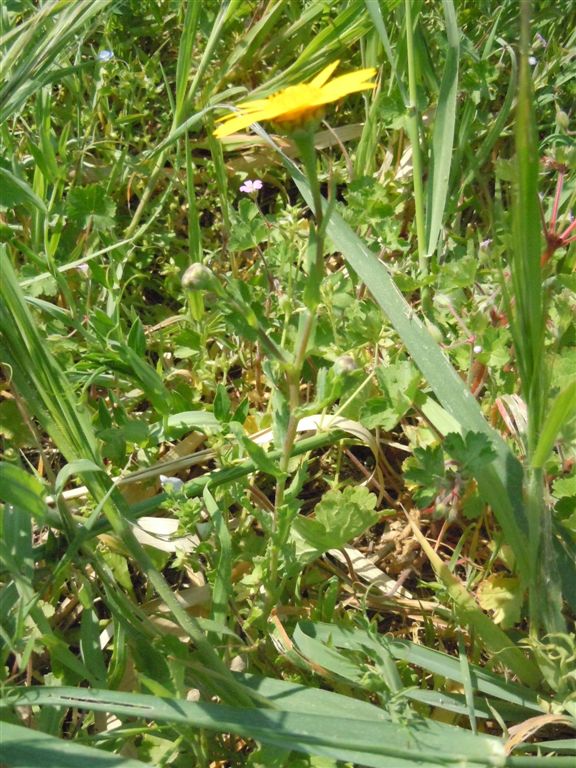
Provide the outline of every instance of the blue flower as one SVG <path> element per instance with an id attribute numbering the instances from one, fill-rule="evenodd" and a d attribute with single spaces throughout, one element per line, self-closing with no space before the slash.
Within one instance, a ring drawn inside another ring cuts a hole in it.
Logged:
<path id="1" fill-rule="evenodd" d="M 181 479 L 176 477 L 172 477 L 161 474 L 159 477 L 162 486 L 164 490 L 168 493 L 172 493 L 176 494 L 181 490 L 184 485 L 184 483 Z"/>
<path id="2" fill-rule="evenodd" d="M 104 63 L 108 62 L 114 57 L 114 53 L 110 50 L 104 49 L 99 51 L 97 55 L 97 61 Z"/>

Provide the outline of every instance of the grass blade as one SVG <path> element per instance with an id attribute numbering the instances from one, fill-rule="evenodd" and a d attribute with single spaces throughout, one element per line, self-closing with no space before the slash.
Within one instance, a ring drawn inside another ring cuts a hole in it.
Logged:
<path id="1" fill-rule="evenodd" d="M 569 423 L 576 412 L 576 382 L 570 382 L 556 397 L 553 401 L 541 429 L 540 436 L 532 457 L 531 463 L 533 468 L 542 468 L 552 452 L 556 440 L 563 426 Z"/>
<path id="2" fill-rule="evenodd" d="M 504 765 L 504 746 L 501 740 L 485 735 L 476 736 L 462 729 L 420 718 L 400 724 L 386 718 L 386 713 L 376 707 L 370 707 L 370 714 L 350 720 L 346 711 L 347 700 L 339 695 L 332 704 L 333 694 L 319 700 L 301 695 L 295 708 L 289 705 L 289 691 L 275 702 L 279 708 L 271 710 L 245 709 L 206 702 L 201 704 L 180 700 L 94 689 L 56 688 L 12 689 L 6 702 L 17 706 L 38 705 L 75 707 L 95 711 L 113 712 L 119 715 L 143 718 L 160 722 L 181 723 L 220 732 L 231 732 L 282 748 L 356 763 L 373 768 L 411 768 L 415 765 L 446 767 L 465 764 L 470 767 Z"/>
<path id="3" fill-rule="evenodd" d="M 448 193 L 456 120 L 459 62 L 459 32 L 453 0 L 444 0 L 444 12 L 448 46 L 444 71 L 441 84 L 433 130 L 430 175 L 427 190 L 426 223 L 426 257 L 430 258 L 436 249 L 441 230 Z"/>
<path id="4" fill-rule="evenodd" d="M 105 751 L 86 746 L 75 740 L 60 739 L 45 733 L 8 722 L 1 722 L 3 761 L 8 765 L 20 768 L 76 768 L 80 765 L 88 765 L 92 768 L 145 768 L 146 764 L 133 758 L 117 756 Z"/>

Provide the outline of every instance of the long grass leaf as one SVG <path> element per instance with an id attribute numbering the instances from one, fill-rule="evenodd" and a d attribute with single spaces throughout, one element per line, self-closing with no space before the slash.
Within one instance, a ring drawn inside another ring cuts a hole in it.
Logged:
<path id="1" fill-rule="evenodd" d="M 397 86 L 405 106 L 408 108 L 409 102 L 408 95 L 398 72 L 397 60 L 392 48 L 380 6 L 379 0 L 365 0 L 366 8 L 370 16 L 375 29 L 380 38 L 383 47 L 387 57 Z"/>
<path id="2" fill-rule="evenodd" d="M 539 166 L 534 96 L 529 58 L 531 39 L 531 20 L 532 2 L 526 0 L 521 5 L 520 68 L 515 137 L 516 151 L 513 220 L 512 287 L 514 302 L 512 329 L 522 392 L 526 403 L 528 416 L 527 443 L 528 462 L 531 464 L 542 434 L 549 383 L 549 371 L 545 361 L 546 310 L 544 289 L 542 283 L 539 185 Z M 529 609 L 532 632 L 543 626 L 548 632 L 561 632 L 567 629 L 562 613 L 562 590 L 556 559 L 551 507 L 545 501 L 545 480 L 541 462 L 537 461 L 527 471 L 526 504 L 528 515 Z"/>
<path id="3" fill-rule="evenodd" d="M 0 85 L 0 123 L 19 111 L 30 96 L 44 84 L 45 78 L 56 65 L 59 57 L 65 49 L 77 44 L 77 36 L 82 31 L 111 5 L 112 0 L 78 0 L 74 2 L 47 3 L 31 20 L 26 21 L 24 34 L 13 38 L 12 45 L 4 52 L 2 81 Z"/>
<path id="4" fill-rule="evenodd" d="M 282 748 L 352 762 L 373 768 L 411 768 L 415 765 L 447 767 L 465 764 L 470 767 L 504 765 L 504 746 L 502 741 L 490 736 L 472 734 L 462 729 L 420 718 L 399 723 L 383 719 L 377 707 L 371 717 L 348 719 L 344 697 L 338 697 L 339 707 L 305 707 L 301 697 L 298 711 L 291 711 L 286 704 L 287 695 L 275 702 L 279 709 L 269 710 L 244 709 L 205 702 L 200 704 L 181 700 L 93 689 L 45 688 L 31 689 L 21 688 L 10 691 L 7 703 L 20 706 L 31 705 L 65 706 L 143 718 L 160 722 L 181 723 L 220 732 L 231 732 Z"/>
<path id="5" fill-rule="evenodd" d="M 542 468 L 552 452 L 556 440 L 562 428 L 572 420 L 576 411 L 576 380 L 566 386 L 554 399 L 543 423 L 538 441 L 532 457 L 531 463 L 533 468 Z"/>
<path id="6" fill-rule="evenodd" d="M 3 281 L 0 287 L 0 350 L 3 360 L 10 365 L 14 383 L 21 396 L 27 399 L 28 405 L 66 459 L 70 462 L 86 459 L 102 467 L 95 436 L 86 411 L 79 407 L 74 394 L 61 368 L 41 338 L 17 282 L 15 274 L 4 248 L 0 253 Z M 155 567 L 150 557 L 137 540 L 127 520 L 129 508 L 121 494 L 104 472 L 93 472 L 86 475 L 86 484 L 96 503 L 100 503 L 111 528 L 146 575 L 154 588 L 173 614 L 176 621 L 194 642 L 204 670 L 198 673 L 207 687 L 225 700 L 242 702 L 246 707 L 251 705 L 250 696 L 239 686 L 207 640 L 197 622 L 180 604 L 161 574 Z M 71 517 L 65 519 L 67 536 L 71 542 L 75 540 L 75 522 Z"/>
<path id="7" fill-rule="evenodd" d="M 303 632 L 324 642 L 333 647 L 359 651 L 371 649 L 380 654 L 383 649 L 391 654 L 393 658 L 421 668 L 424 672 L 440 676 L 464 685 L 461 666 L 459 660 L 447 654 L 407 640 L 396 640 L 381 635 L 375 636 L 362 629 L 339 627 L 333 624 L 319 622 L 301 621 L 299 626 Z M 517 683 L 510 682 L 495 673 L 471 663 L 469 667 L 475 693 L 488 696 L 529 711 L 542 713 L 551 705 L 532 690 Z"/>
<path id="8" fill-rule="evenodd" d="M 7 765 L 22 768 L 77 768 L 81 765 L 88 765 L 92 768 L 145 768 L 148 764 L 129 757 L 114 755 L 106 751 L 87 746 L 76 740 L 60 739 L 46 733 L 7 722 L 1 723 L 2 740 L 2 760 Z"/>
<path id="9" fill-rule="evenodd" d="M 453 0 L 444 0 L 444 13 L 448 45 L 445 64 L 434 122 L 430 174 L 427 190 L 426 223 L 426 257 L 430 257 L 435 251 L 441 231 L 448 193 L 456 120 L 459 61 L 459 41 L 460 37 Z"/>

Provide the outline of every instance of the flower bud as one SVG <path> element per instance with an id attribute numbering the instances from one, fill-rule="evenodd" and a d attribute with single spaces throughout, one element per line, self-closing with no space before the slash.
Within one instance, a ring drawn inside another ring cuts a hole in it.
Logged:
<path id="1" fill-rule="evenodd" d="M 334 372 L 338 375 L 346 375 L 352 372 L 357 369 L 356 363 L 353 357 L 349 355 L 341 355 L 334 363 L 333 368 Z"/>
<path id="2" fill-rule="evenodd" d="M 212 270 L 200 263 L 194 263 L 186 269 L 182 277 L 181 285 L 185 291 L 214 290 L 218 282 Z"/>
<path id="3" fill-rule="evenodd" d="M 568 130 L 570 121 L 568 115 L 565 111 L 561 110 L 557 110 L 556 115 L 556 121 L 559 127 L 564 130 Z"/>
<path id="4" fill-rule="evenodd" d="M 436 343 L 440 344 L 443 342 L 444 338 L 443 334 L 439 327 L 434 324 L 425 318 L 425 325 L 429 333 Z"/>

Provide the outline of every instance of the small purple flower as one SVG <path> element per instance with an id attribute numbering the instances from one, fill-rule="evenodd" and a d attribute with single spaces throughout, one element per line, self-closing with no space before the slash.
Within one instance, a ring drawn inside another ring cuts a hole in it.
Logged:
<path id="1" fill-rule="evenodd" d="M 547 48 L 548 44 L 546 40 L 540 33 L 536 33 L 535 38 L 544 48 Z"/>
<path id="2" fill-rule="evenodd" d="M 108 62 L 114 57 L 114 53 L 110 50 L 104 49 L 99 51 L 96 58 L 99 62 L 104 63 Z"/>
<path id="3" fill-rule="evenodd" d="M 241 192 L 251 194 L 255 193 L 263 187 L 263 182 L 259 179 L 252 180 L 248 179 L 239 187 Z"/>

